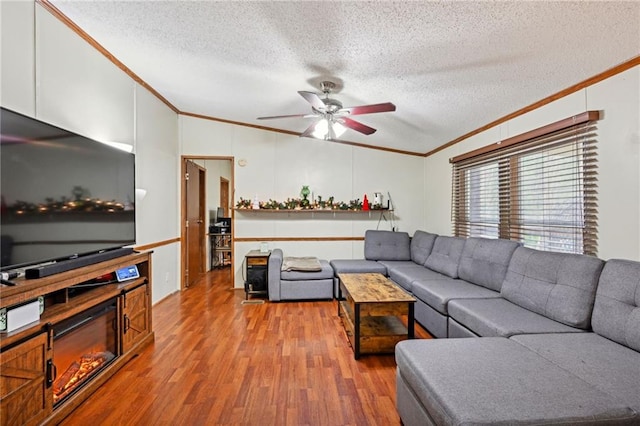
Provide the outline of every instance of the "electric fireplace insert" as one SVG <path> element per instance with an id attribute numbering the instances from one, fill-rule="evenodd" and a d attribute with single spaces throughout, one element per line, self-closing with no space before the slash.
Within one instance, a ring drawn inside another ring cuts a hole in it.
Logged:
<path id="1" fill-rule="evenodd" d="M 53 385 L 53 398 L 54 408 L 73 394 L 92 379 L 100 371 L 107 366 L 120 355 L 117 337 L 117 304 L 114 298 L 70 318 L 58 324 L 53 327 L 54 348 L 53 359 L 55 379 Z"/>

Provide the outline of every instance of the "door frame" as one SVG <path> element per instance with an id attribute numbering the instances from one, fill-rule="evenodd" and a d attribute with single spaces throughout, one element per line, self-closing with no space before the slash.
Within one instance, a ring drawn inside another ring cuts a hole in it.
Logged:
<path id="1" fill-rule="evenodd" d="M 229 193 L 230 197 L 231 204 L 235 198 L 235 166 L 235 158 L 232 156 L 217 156 L 195 155 L 181 155 L 180 160 L 181 165 L 180 184 L 181 197 L 180 228 L 181 237 L 180 244 L 181 249 L 180 282 L 180 290 L 186 290 L 185 273 L 187 251 L 186 242 L 186 202 L 186 183 L 185 179 L 186 169 L 186 160 L 222 160 L 230 161 L 231 165 L 230 172 L 231 172 Z M 231 228 L 232 241 L 231 248 L 232 265 L 231 266 L 231 282 L 232 288 L 235 284 L 235 236 L 234 219 L 235 213 L 232 205 L 230 208 Z M 205 241 L 207 245 L 208 228 L 208 224 L 206 224 Z"/>

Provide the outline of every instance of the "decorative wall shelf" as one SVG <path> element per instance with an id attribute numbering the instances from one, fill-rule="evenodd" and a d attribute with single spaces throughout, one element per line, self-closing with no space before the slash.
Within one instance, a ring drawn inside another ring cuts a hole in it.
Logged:
<path id="1" fill-rule="evenodd" d="M 308 196 L 310 192 L 307 186 L 303 186 L 301 194 L 304 198 L 288 198 L 284 201 L 278 201 L 271 199 L 267 201 L 259 201 L 256 197 L 253 201 L 240 197 L 235 206 L 235 211 L 264 211 L 291 212 L 309 211 L 318 212 L 361 212 L 390 210 L 390 203 L 388 200 L 385 208 L 381 202 L 369 203 L 366 193 L 363 200 L 355 199 L 348 202 L 340 201 L 335 201 L 333 195 L 324 201 L 319 195 L 318 199 L 309 200 Z M 370 209 L 363 209 L 363 206 L 370 206 Z"/>
<path id="2" fill-rule="evenodd" d="M 352 214 L 357 213 L 373 213 L 391 211 L 391 210 L 387 208 L 379 209 L 361 210 L 337 209 L 260 209 L 238 208 L 233 209 L 238 212 L 245 213 L 314 213 L 319 213 L 323 214 L 328 213 L 341 213 L 339 214 L 348 213 Z"/>

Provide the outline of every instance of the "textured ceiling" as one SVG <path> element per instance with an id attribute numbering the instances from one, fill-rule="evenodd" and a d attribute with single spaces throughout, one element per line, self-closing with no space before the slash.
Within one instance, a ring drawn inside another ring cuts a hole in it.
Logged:
<path id="1" fill-rule="evenodd" d="M 358 120 L 379 130 L 367 137 L 349 129 L 341 138 L 348 141 L 423 153 L 634 57 L 640 53 L 640 2 L 551 2 L 543 1 L 521 2 L 415 2 L 305 1 L 289 2 L 135 1 L 49 1 L 180 111 L 299 132 L 309 125 L 308 119 L 255 120 L 258 116 L 309 113 L 311 107 L 296 91 L 318 89 L 318 82 L 329 78 L 340 86 L 335 96 L 346 106 L 392 102 L 398 107 L 395 112 L 357 116 Z"/>

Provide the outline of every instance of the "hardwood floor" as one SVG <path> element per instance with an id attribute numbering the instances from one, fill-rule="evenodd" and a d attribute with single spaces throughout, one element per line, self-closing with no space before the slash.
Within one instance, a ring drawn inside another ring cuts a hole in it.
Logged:
<path id="1" fill-rule="evenodd" d="M 193 286 L 183 292 L 172 295 L 153 306 L 155 343 L 130 362 L 61 423 L 67 425 L 107 424 L 118 425 L 400 425 L 395 406 L 395 363 L 393 355 L 367 355 L 355 361 L 338 316 L 335 301 L 318 301 L 242 304 L 244 291 L 231 289 L 228 268 L 208 273 Z M 430 337 L 422 328 L 416 325 L 416 337 Z"/>

